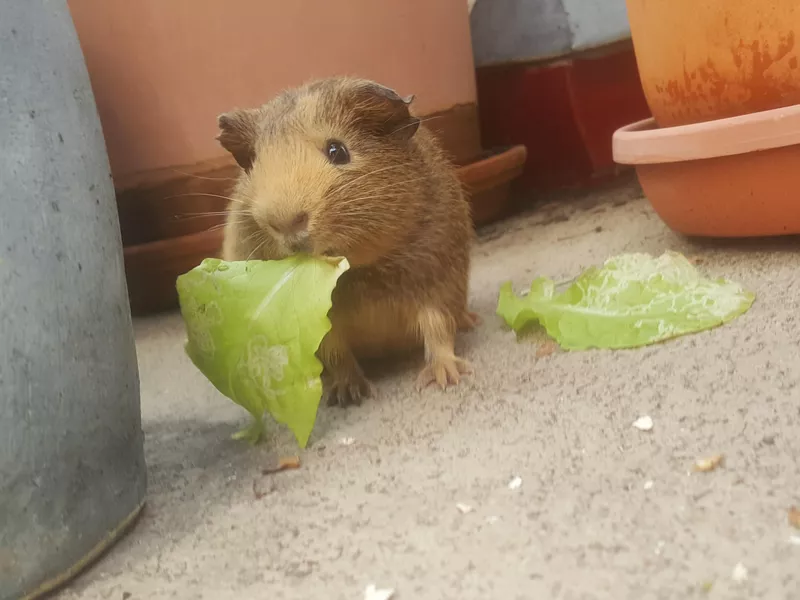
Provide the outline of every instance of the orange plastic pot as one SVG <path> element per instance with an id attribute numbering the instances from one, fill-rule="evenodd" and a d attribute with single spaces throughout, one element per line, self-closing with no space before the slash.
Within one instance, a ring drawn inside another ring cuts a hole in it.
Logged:
<path id="1" fill-rule="evenodd" d="M 720 237 L 749 237 L 800 234 L 800 203 L 797 198 L 800 187 L 800 104 L 726 119 L 660 129 L 652 118 L 619 129 L 612 138 L 615 162 L 635 166 L 641 186 L 655 210 L 666 224 L 674 230 L 689 236 Z"/>
<path id="2" fill-rule="evenodd" d="M 695 123 L 773 109 L 800 103 L 800 2 L 795 0 L 626 0 L 636 57 L 647 102 L 658 125 L 664 127 Z"/>

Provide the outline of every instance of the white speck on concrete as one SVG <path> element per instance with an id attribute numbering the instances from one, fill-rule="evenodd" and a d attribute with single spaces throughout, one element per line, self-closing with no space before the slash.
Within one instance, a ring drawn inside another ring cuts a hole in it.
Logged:
<path id="1" fill-rule="evenodd" d="M 742 583 L 748 580 L 748 569 L 740 562 L 735 565 L 731 575 L 732 579 L 735 583 Z"/>
<path id="2" fill-rule="evenodd" d="M 632 423 L 633 427 L 641 431 L 650 431 L 653 429 L 654 425 L 652 418 L 649 416 L 642 416 Z"/>
<path id="3" fill-rule="evenodd" d="M 393 597 L 395 593 L 395 589 L 379 589 L 373 584 L 369 584 L 366 589 L 364 596 L 364 600 L 389 600 Z"/>

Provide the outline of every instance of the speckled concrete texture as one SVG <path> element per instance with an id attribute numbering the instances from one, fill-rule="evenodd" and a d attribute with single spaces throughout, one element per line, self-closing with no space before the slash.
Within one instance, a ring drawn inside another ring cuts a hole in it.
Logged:
<path id="1" fill-rule="evenodd" d="M 401 365 L 378 378 L 379 397 L 353 409 L 324 409 L 301 469 L 267 476 L 260 473 L 280 456 L 297 452 L 289 433 L 272 426 L 270 442 L 253 449 L 229 438 L 246 420 L 243 411 L 216 393 L 184 356 L 182 324 L 175 314 L 136 323 L 150 487 L 148 508 L 134 531 L 99 564 L 60 596 L 64 599 L 158 600 L 167 598 L 220 600 L 361 599 L 368 584 L 397 589 L 397 600 L 628 599 L 800 599 L 800 532 L 788 526 L 787 509 L 800 501 L 800 322 L 798 240 L 691 242 L 674 235 L 659 220 L 631 183 L 584 197 L 562 196 L 530 213 L 485 230 L 475 249 L 472 301 L 486 323 L 460 340 L 460 350 L 476 367 L 476 374 L 453 392 L 414 392 L 415 365 Z M 701 259 L 704 272 L 736 279 L 759 295 L 750 313 L 722 328 L 635 351 L 591 351 L 537 356 L 542 337 L 517 342 L 493 315 L 498 287 L 507 278 L 522 286 L 541 273 L 563 281 L 612 255 L 632 251 L 660 253 L 670 248 Z M 724 467 L 709 473 L 689 473 L 696 458 L 724 453 Z M 638 431 L 630 423 L 649 414 L 656 424 L 651 432 Z M 739 562 L 747 571 L 746 579 L 735 582 L 732 573 Z M 515 475 L 523 480 L 518 490 L 507 487 Z M 463 515 L 459 502 L 475 509 Z"/>

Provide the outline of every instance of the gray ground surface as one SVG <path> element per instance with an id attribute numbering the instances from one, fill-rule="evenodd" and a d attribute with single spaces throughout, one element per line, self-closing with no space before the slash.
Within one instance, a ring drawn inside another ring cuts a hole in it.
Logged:
<path id="1" fill-rule="evenodd" d="M 634 186 L 626 185 L 566 203 L 564 199 L 485 231 L 475 250 L 472 301 L 486 323 L 460 340 L 462 354 L 474 363 L 476 374 L 455 391 L 416 393 L 412 386 L 416 365 L 379 379 L 379 397 L 355 409 L 324 409 L 301 469 L 263 477 L 260 469 L 297 450 L 289 434 L 273 426 L 269 443 L 253 449 L 229 438 L 246 420 L 243 411 L 215 392 L 182 354 L 183 328 L 176 315 L 136 323 L 150 482 L 149 505 L 134 531 L 60 599 L 361 599 L 369 582 L 397 589 L 396 599 L 499 599 L 800 598 L 800 546 L 787 522 L 787 507 L 800 501 L 800 365 L 798 307 L 800 299 L 797 240 L 691 243 L 669 232 Z M 736 279 L 759 294 L 749 314 L 720 329 L 636 351 L 589 351 L 536 357 L 541 338 L 518 343 L 493 315 L 499 284 L 510 278 L 522 287 L 538 273 L 564 280 L 614 254 L 631 251 L 660 253 L 668 248 L 704 258 L 703 270 Z M 713 473 L 688 473 L 695 458 L 724 452 L 726 465 Z M 633 429 L 631 422 L 647 413 L 656 424 L 649 434 Z M 748 571 L 747 581 L 735 583 L 731 573 L 740 561 Z M 519 490 L 507 487 L 514 475 L 523 478 Z M 475 511 L 462 515 L 456 503 L 470 504 Z"/>

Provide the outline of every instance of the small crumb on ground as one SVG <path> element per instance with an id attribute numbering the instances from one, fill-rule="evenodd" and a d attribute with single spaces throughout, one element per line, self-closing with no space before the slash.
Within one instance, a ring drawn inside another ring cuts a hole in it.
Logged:
<path id="1" fill-rule="evenodd" d="M 456 503 L 456 508 L 463 514 L 467 514 L 473 512 L 473 507 L 469 505 L 462 503 L 458 503 L 457 505 Z"/>
<path id="2" fill-rule="evenodd" d="M 654 426 L 654 422 L 650 416 L 645 415 L 639 418 L 631 424 L 633 427 L 641 431 L 651 431 Z"/>
<path id="3" fill-rule="evenodd" d="M 655 483 L 651 480 L 647 480 L 649 481 L 645 481 L 643 485 L 644 490 L 650 490 L 653 488 L 654 484 Z"/>
<path id="4" fill-rule="evenodd" d="M 511 490 L 516 490 L 520 488 L 522 484 L 522 478 L 518 476 L 516 476 L 512 478 L 508 484 L 508 488 Z"/>
<path id="5" fill-rule="evenodd" d="M 748 580 L 748 569 L 742 564 L 744 563 L 738 562 L 735 566 L 732 572 L 731 576 L 734 582 L 738 583 L 742 583 Z"/>
<path id="6" fill-rule="evenodd" d="M 697 472 L 708 472 L 713 471 L 723 464 L 724 456 L 725 455 L 719 454 L 708 458 L 704 458 L 696 460 L 693 466 L 693 470 Z"/>
<path id="7" fill-rule="evenodd" d="M 389 600 L 393 597 L 395 593 L 395 589 L 377 589 L 374 584 L 369 584 L 366 589 L 364 596 L 364 600 Z"/>

